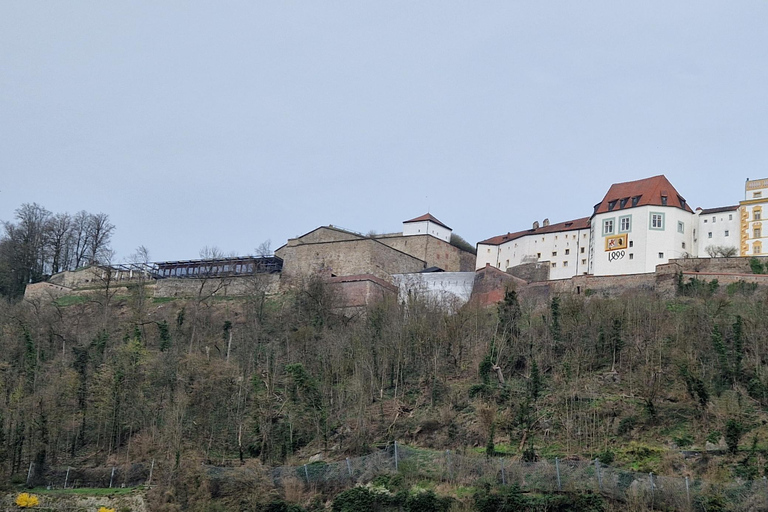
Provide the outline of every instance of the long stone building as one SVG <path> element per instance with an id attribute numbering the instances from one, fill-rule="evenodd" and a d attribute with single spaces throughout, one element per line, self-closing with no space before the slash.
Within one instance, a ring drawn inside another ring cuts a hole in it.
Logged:
<path id="1" fill-rule="evenodd" d="M 448 272 L 474 271 L 475 255 L 450 243 L 452 230 L 430 214 L 403 222 L 403 232 L 368 236 L 332 226 L 321 226 L 301 236 L 291 239 L 275 251 L 275 255 L 283 260 L 283 275 L 289 279 L 318 273 L 333 277 L 369 274 L 391 282 L 391 275 L 419 272 L 431 267 L 437 267 Z"/>

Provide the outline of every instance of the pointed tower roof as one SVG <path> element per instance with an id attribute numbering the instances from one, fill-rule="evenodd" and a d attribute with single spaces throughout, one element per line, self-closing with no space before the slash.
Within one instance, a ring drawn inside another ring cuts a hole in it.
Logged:
<path id="1" fill-rule="evenodd" d="M 451 230 L 451 228 L 446 225 L 433 216 L 429 213 L 420 216 L 413 219 L 407 220 L 402 223 L 410 223 L 428 221 L 432 222 L 441 226 L 447 229 Z"/>

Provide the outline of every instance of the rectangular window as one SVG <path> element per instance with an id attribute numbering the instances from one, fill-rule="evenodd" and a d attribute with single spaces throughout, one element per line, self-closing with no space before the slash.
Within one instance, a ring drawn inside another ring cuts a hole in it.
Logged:
<path id="1" fill-rule="evenodd" d="M 537 253 L 537 258 L 541 259 L 539 258 L 541 258 L 541 253 Z"/>
<path id="2" fill-rule="evenodd" d="M 551 265 L 552 268 L 556 268 L 556 263 L 554 262 L 552 262 Z"/>
<path id="3" fill-rule="evenodd" d="M 629 259 L 632 260 L 634 259 L 634 254 L 632 253 L 629 254 Z"/>
<path id="4" fill-rule="evenodd" d="M 756 220 L 761 220 L 761 210 L 754 209 L 756 210 L 753 211 L 753 219 Z"/>
<path id="5" fill-rule="evenodd" d="M 582 265 L 586 265 L 587 260 L 586 259 L 582 259 L 582 261 L 581 259 Z"/>
<path id="6" fill-rule="evenodd" d="M 565 249 L 565 255 L 569 255 L 570 251 L 570 249 Z"/>
<path id="7" fill-rule="evenodd" d="M 684 233 L 684 224 L 682 221 L 678 221 L 677 225 L 677 229 L 679 233 Z"/>
<path id="8" fill-rule="evenodd" d="M 650 212 L 650 229 L 657 230 L 664 230 L 664 213 Z"/>
<path id="9" fill-rule="evenodd" d="M 619 217 L 619 232 L 623 233 L 630 232 L 631 230 L 631 216 L 621 216 L 623 217 Z"/>
<path id="10" fill-rule="evenodd" d="M 605 219 L 603 223 L 603 236 L 609 235 L 614 233 L 614 219 L 612 218 L 610 219 Z"/>
<path id="11" fill-rule="evenodd" d="M 716 222 L 716 218 L 714 215 L 712 218 L 712 223 L 715 223 Z"/>
<path id="12" fill-rule="evenodd" d="M 729 237 L 729 230 L 725 230 L 724 235 L 725 237 Z"/>
<path id="13" fill-rule="evenodd" d="M 658 255 L 659 259 L 663 259 L 664 258 L 664 254 L 663 252 L 659 252 Z"/>
<path id="14" fill-rule="evenodd" d="M 686 247 L 686 246 L 685 242 L 682 242 L 682 249 L 685 249 Z"/>
<path id="15" fill-rule="evenodd" d="M 552 254 L 552 256 L 557 256 L 557 251 L 553 251 Z"/>
<path id="16" fill-rule="evenodd" d="M 754 238 L 761 238 L 761 228 L 754 228 Z"/>
<path id="17" fill-rule="evenodd" d="M 712 232 L 708 232 L 708 238 L 712 239 L 711 238 L 713 237 L 713 233 Z"/>
<path id="18" fill-rule="evenodd" d="M 762 194 L 761 192 L 754 192 L 753 194 L 753 198 L 761 198 Z"/>
<path id="19" fill-rule="evenodd" d="M 729 220 L 733 220 L 733 215 L 731 214 L 729 214 Z"/>
<path id="20" fill-rule="evenodd" d="M 629 242 L 629 247 L 632 248 L 633 246 L 633 242 L 631 239 Z"/>
<path id="21" fill-rule="evenodd" d="M 568 261 L 563 261 L 563 267 L 567 267 L 568 265 Z"/>
<path id="22" fill-rule="evenodd" d="M 706 218 L 705 220 L 704 218 L 703 223 L 707 223 L 708 222 Z"/>
<path id="23" fill-rule="evenodd" d="M 580 251 L 582 254 L 585 253 L 585 249 L 586 248 L 582 247 L 581 246 Z"/>

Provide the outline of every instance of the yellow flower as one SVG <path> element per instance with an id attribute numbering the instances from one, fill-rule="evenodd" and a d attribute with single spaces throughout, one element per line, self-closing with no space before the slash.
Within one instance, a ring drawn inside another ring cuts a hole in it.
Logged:
<path id="1" fill-rule="evenodd" d="M 17 496 L 15 503 L 18 507 L 23 508 L 30 508 L 38 505 L 39 501 L 37 497 L 28 493 L 22 493 Z"/>
<path id="2" fill-rule="evenodd" d="M 102 506 L 98 510 L 98 512 L 115 512 L 115 509 L 111 508 L 107 508 Z"/>

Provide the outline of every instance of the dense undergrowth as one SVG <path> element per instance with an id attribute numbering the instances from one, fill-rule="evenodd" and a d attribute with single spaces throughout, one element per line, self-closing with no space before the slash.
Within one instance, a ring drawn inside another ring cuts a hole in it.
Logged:
<path id="1" fill-rule="evenodd" d="M 331 460 L 366 453 L 391 440 L 434 449 L 458 449 L 530 460 L 555 457 L 593 459 L 645 473 L 702 476 L 714 481 L 762 478 L 768 461 L 768 374 L 768 302 L 763 289 L 680 282 L 678 298 L 668 299 L 637 291 L 618 298 L 562 296 L 543 301 L 520 301 L 512 292 L 496 307 L 447 310 L 415 296 L 406 304 L 385 301 L 352 316 L 339 314 L 337 297 L 317 279 L 301 284 L 293 294 L 268 298 L 255 278 L 249 298 L 222 301 L 202 293 L 190 299 L 153 301 L 139 282 L 127 297 L 98 289 L 86 298 L 0 304 L 0 469 L 6 482 L 24 482 L 31 461 L 37 481 L 49 466 L 119 464 L 156 459 L 156 508 L 193 510 L 214 499 L 205 476 L 196 470 L 201 463 L 301 465 L 314 455 Z M 313 498 L 302 494 L 290 502 L 307 508 Z M 456 489 L 436 489 L 435 499 L 456 495 Z M 400 496 L 397 507 L 407 507 L 402 488 Z M 694 457 L 681 450 L 711 452 Z M 323 506 L 332 506 L 331 496 L 322 496 Z"/>

